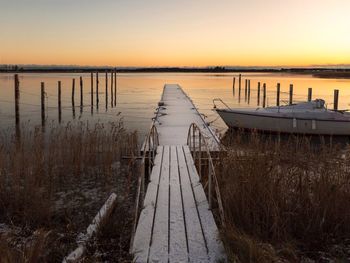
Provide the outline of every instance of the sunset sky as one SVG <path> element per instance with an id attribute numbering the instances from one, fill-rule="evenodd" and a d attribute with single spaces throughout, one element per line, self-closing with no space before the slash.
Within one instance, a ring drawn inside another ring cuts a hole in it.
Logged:
<path id="1" fill-rule="evenodd" d="M 210 66 L 219 65 L 262 66 L 301 66 L 339 64 L 350 64 L 350 0 L 217 0 L 93 0 L 0 0 L 0 64 L 42 64 L 134 66 Z"/>

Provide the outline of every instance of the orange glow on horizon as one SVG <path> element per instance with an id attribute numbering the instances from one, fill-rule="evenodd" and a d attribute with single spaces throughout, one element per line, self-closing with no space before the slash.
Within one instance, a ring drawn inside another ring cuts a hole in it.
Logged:
<path id="1" fill-rule="evenodd" d="M 350 64 L 350 30 L 347 13 L 350 8 L 350 2 L 346 0 L 313 0 L 307 1 L 297 0 L 286 3 L 275 0 L 258 1 L 250 0 L 244 3 L 227 0 L 222 0 L 217 3 L 207 0 L 201 2 L 180 0 L 176 3 L 172 2 L 153 0 L 148 3 L 136 3 L 106 0 L 107 6 L 97 3 L 86 3 L 81 0 L 75 1 L 69 5 L 64 1 L 52 1 L 35 0 L 21 9 L 13 3 L 6 3 L 0 11 L 0 21 L 3 25 L 3 33 L 1 37 L 0 64 L 18 64 L 124 66 L 152 67 L 159 66 L 298 66 Z M 11 13 L 16 11 L 18 20 L 13 20 Z M 45 10 L 43 17 L 40 16 L 40 9 Z"/>

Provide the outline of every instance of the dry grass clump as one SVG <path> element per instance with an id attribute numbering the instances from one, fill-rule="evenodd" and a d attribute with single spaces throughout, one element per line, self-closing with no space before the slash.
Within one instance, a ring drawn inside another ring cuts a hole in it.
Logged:
<path id="1" fill-rule="evenodd" d="M 336 242 L 350 236 L 350 156 L 347 149 L 324 144 L 313 145 L 308 138 L 291 137 L 287 140 L 280 141 L 252 133 L 247 139 L 236 133 L 231 140 L 227 153 L 221 163 L 219 177 L 228 227 L 226 238 L 228 243 L 232 244 L 236 254 L 242 262 L 271 262 L 271 259 L 263 260 L 270 257 L 274 258 L 277 253 L 274 249 L 262 257 L 269 249 L 263 248 L 265 243 L 270 243 L 280 250 L 282 257 L 295 258 L 297 250 L 309 252 L 325 249 L 332 242 Z M 246 252 L 237 252 L 241 245 L 245 243 Z M 294 247 L 294 249 L 286 249 L 286 247 Z"/>
<path id="2" fill-rule="evenodd" d="M 64 126 L 57 126 L 53 124 L 46 128 L 47 133 L 42 133 L 40 128 L 22 127 L 20 142 L 16 139 L 15 135 L 11 130 L 1 132 L 0 139 L 0 251 L 9 251 L 0 255 L 17 255 L 12 251 L 20 251 L 22 256 L 27 254 L 25 262 L 37 262 L 29 260 L 30 256 L 28 245 L 32 244 L 31 248 L 36 256 L 45 246 L 39 246 L 35 244 L 44 244 L 40 234 L 37 243 L 25 241 L 25 245 L 19 245 L 18 238 L 29 237 L 35 239 L 38 228 L 47 231 L 54 230 L 50 236 L 45 236 L 45 240 L 50 239 L 50 249 L 52 250 L 50 261 L 60 261 L 75 245 L 75 240 L 78 232 L 84 231 L 100 207 L 111 192 L 116 192 L 120 200 L 130 194 L 133 182 L 132 175 L 126 170 L 134 164 L 122 161 L 122 155 L 137 155 L 138 150 L 137 139 L 137 134 L 126 131 L 121 122 L 91 125 L 87 123 L 69 123 Z M 12 228 L 21 228 L 15 233 L 16 238 L 9 238 L 2 234 L 1 223 Z M 1 262 L 6 259 L 0 257 Z"/>

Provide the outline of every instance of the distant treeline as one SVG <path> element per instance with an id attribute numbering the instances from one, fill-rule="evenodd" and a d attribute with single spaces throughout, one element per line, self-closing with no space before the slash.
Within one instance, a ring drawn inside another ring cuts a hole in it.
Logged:
<path id="1" fill-rule="evenodd" d="M 350 68 L 254 68 L 246 67 L 242 68 L 238 67 L 204 67 L 200 68 L 194 67 L 156 67 L 124 68 L 116 67 L 118 68 L 110 67 L 74 67 L 52 66 L 54 67 L 46 66 L 41 67 L 39 66 L 28 67 L 22 66 L 12 65 L 10 66 L 4 66 L 0 67 L 0 72 L 9 73 L 19 73 L 23 72 L 34 73 L 74 73 L 103 72 L 116 69 L 120 73 L 213 73 L 248 72 L 261 72 L 284 73 L 310 74 L 316 77 L 329 78 L 350 78 Z"/>

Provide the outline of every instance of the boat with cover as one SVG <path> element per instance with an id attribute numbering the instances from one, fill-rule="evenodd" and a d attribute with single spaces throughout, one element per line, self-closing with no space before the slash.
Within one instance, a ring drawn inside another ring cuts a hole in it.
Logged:
<path id="1" fill-rule="evenodd" d="M 262 108 L 246 108 L 248 109 L 239 108 L 233 109 L 220 99 L 214 99 L 213 101 L 215 110 L 229 127 L 277 133 L 311 134 L 318 135 L 350 135 L 350 114 L 345 110 L 330 110 L 325 107 L 325 101 L 321 99 L 318 99 L 307 102 L 283 106 L 278 106 Z M 217 108 L 215 102 L 220 101 L 226 108 Z"/>

